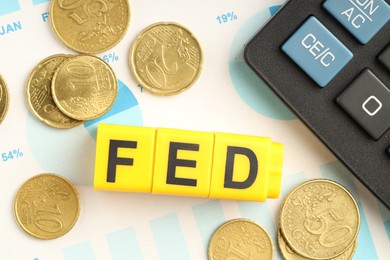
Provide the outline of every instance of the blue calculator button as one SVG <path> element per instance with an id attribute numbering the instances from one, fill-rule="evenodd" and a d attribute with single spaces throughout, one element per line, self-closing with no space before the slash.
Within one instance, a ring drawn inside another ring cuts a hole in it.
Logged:
<path id="1" fill-rule="evenodd" d="M 324 2 L 323 7 L 327 10 L 363 44 L 367 44 L 370 40 L 390 19 L 390 6 L 383 0 L 328 0 Z"/>
<path id="2" fill-rule="evenodd" d="M 348 62 L 352 59 L 353 55 L 332 33 L 313 16 L 310 16 L 298 29 L 281 47 L 283 51 L 321 87 L 325 87 Z"/>

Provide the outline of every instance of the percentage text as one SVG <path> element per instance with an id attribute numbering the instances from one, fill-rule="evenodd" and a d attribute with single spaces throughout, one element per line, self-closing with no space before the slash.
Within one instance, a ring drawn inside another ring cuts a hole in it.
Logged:
<path id="1" fill-rule="evenodd" d="M 103 60 L 108 63 L 118 61 L 119 59 L 119 58 L 115 53 L 115 52 L 108 54 L 103 56 Z"/>
<path id="2" fill-rule="evenodd" d="M 232 12 L 225 13 L 218 16 L 217 16 L 216 20 L 217 20 L 219 24 L 222 24 L 234 21 L 238 19 L 237 15 L 233 12 L 235 11 L 230 11 Z"/>
<path id="3" fill-rule="evenodd" d="M 1 156 L 2 161 L 5 162 L 23 157 L 23 153 L 19 148 L 17 149 L 16 149 L 2 153 Z"/>

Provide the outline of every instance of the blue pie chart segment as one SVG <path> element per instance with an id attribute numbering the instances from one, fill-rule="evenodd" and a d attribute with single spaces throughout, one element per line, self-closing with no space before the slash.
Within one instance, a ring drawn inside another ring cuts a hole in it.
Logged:
<path id="1" fill-rule="evenodd" d="M 27 137 L 30 149 L 32 153 L 44 172 L 60 174 L 67 178 L 73 183 L 77 185 L 82 185 L 91 186 L 93 182 L 93 178 L 95 154 L 95 146 L 96 132 L 98 123 L 104 123 L 128 125 L 142 125 L 142 114 L 137 101 L 135 97 L 127 86 L 123 82 L 119 81 L 118 95 L 114 105 L 107 113 L 98 119 L 86 122 L 82 125 L 71 129 L 57 129 L 49 127 L 42 123 L 29 112 L 27 122 Z"/>
<path id="2" fill-rule="evenodd" d="M 243 54 L 244 46 L 271 17 L 276 12 L 280 6 L 272 6 L 249 18 L 239 30 L 234 39 L 231 49 L 229 67 L 231 79 L 234 86 L 241 99 L 250 107 L 257 112 L 267 117 L 278 120 L 292 120 L 297 118 L 295 116 L 267 85 L 264 81 L 259 78 L 249 67 L 244 61 Z"/>

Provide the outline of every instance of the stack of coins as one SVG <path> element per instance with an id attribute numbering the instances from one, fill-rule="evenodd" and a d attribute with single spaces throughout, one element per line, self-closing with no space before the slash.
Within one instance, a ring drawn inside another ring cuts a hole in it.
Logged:
<path id="1" fill-rule="evenodd" d="M 70 128 L 79 125 L 85 120 L 90 120 L 98 118 L 108 111 L 114 103 L 118 92 L 118 83 L 114 72 L 110 66 L 101 59 L 90 55 L 65 55 L 61 54 L 48 57 L 39 63 L 31 73 L 27 82 L 26 87 L 27 100 L 31 111 L 38 119 L 50 126 L 57 128 Z"/>
<path id="2" fill-rule="evenodd" d="M 41 174 L 33 177 L 24 183 L 17 192 L 14 202 L 14 212 L 17 222 L 23 230 L 34 237 L 47 240 L 57 238 L 69 232 L 76 223 L 80 213 L 80 201 L 78 192 L 74 186 L 67 180 L 59 175 L 51 174 Z"/>
<path id="3" fill-rule="evenodd" d="M 9 105 L 9 98 L 8 89 L 5 81 L 1 75 L 0 76 L 0 125 L 6 116 Z"/>
<path id="4" fill-rule="evenodd" d="M 82 54 L 77 56 L 60 54 L 48 57 L 39 63 L 31 73 L 26 86 L 27 100 L 31 111 L 38 119 L 50 126 L 57 128 L 70 128 L 80 125 L 86 120 L 96 119 L 108 111 L 114 103 L 118 92 L 118 83 L 114 72 L 109 65 L 99 58 L 89 55 L 99 53 L 107 50 L 118 44 L 125 34 L 129 26 L 130 16 L 129 4 L 127 0 L 109 1 L 104 0 L 94 1 L 74 1 L 52 0 L 50 6 L 50 21 L 56 36 L 69 48 Z"/>
<path id="5" fill-rule="evenodd" d="M 278 240 L 280 249 L 285 259 L 303 260 L 310 259 L 351 259 L 357 246 L 357 239 L 360 223 L 360 213 L 356 202 L 352 195 L 343 187 L 339 184 L 329 180 L 320 179 L 306 182 L 300 185 L 290 192 L 283 204 L 280 216 L 280 224 L 278 232 Z"/>
<path id="6" fill-rule="evenodd" d="M 213 235 L 209 243 L 208 250 L 208 259 L 211 260 L 240 259 L 254 259 L 269 260 L 273 259 L 273 244 L 270 236 L 261 226 L 250 220 L 246 219 L 235 219 L 225 223 L 218 228 Z"/>
<path id="7" fill-rule="evenodd" d="M 187 29 L 181 25 L 171 22 L 161 22 L 149 26 L 142 31 L 136 38 L 131 47 L 129 61 L 133 76 L 143 87 L 154 94 L 163 95 L 172 95 L 180 93 L 189 88 L 195 83 L 199 76 L 202 68 L 203 58 L 202 50 L 199 43 L 193 34 Z"/>

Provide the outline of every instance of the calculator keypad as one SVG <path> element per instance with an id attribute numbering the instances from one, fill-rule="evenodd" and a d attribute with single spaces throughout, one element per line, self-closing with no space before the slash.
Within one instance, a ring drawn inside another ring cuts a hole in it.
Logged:
<path id="1" fill-rule="evenodd" d="M 328 0 L 324 2 L 323 7 L 329 12 L 352 34 L 363 44 L 367 44 L 389 20 L 390 16 L 390 6 L 383 0 Z"/>
<path id="2" fill-rule="evenodd" d="M 390 93 L 390 0 L 288 0 L 282 8 L 246 45 L 244 55 L 246 62 L 319 138 L 354 175 L 390 209 Z M 323 34 L 331 35 L 352 53 L 353 57 L 342 65 L 340 71 L 334 69 L 342 57 L 334 53 L 336 48 L 327 37 L 323 38 Z M 338 19 L 344 19 L 344 23 Z"/>

